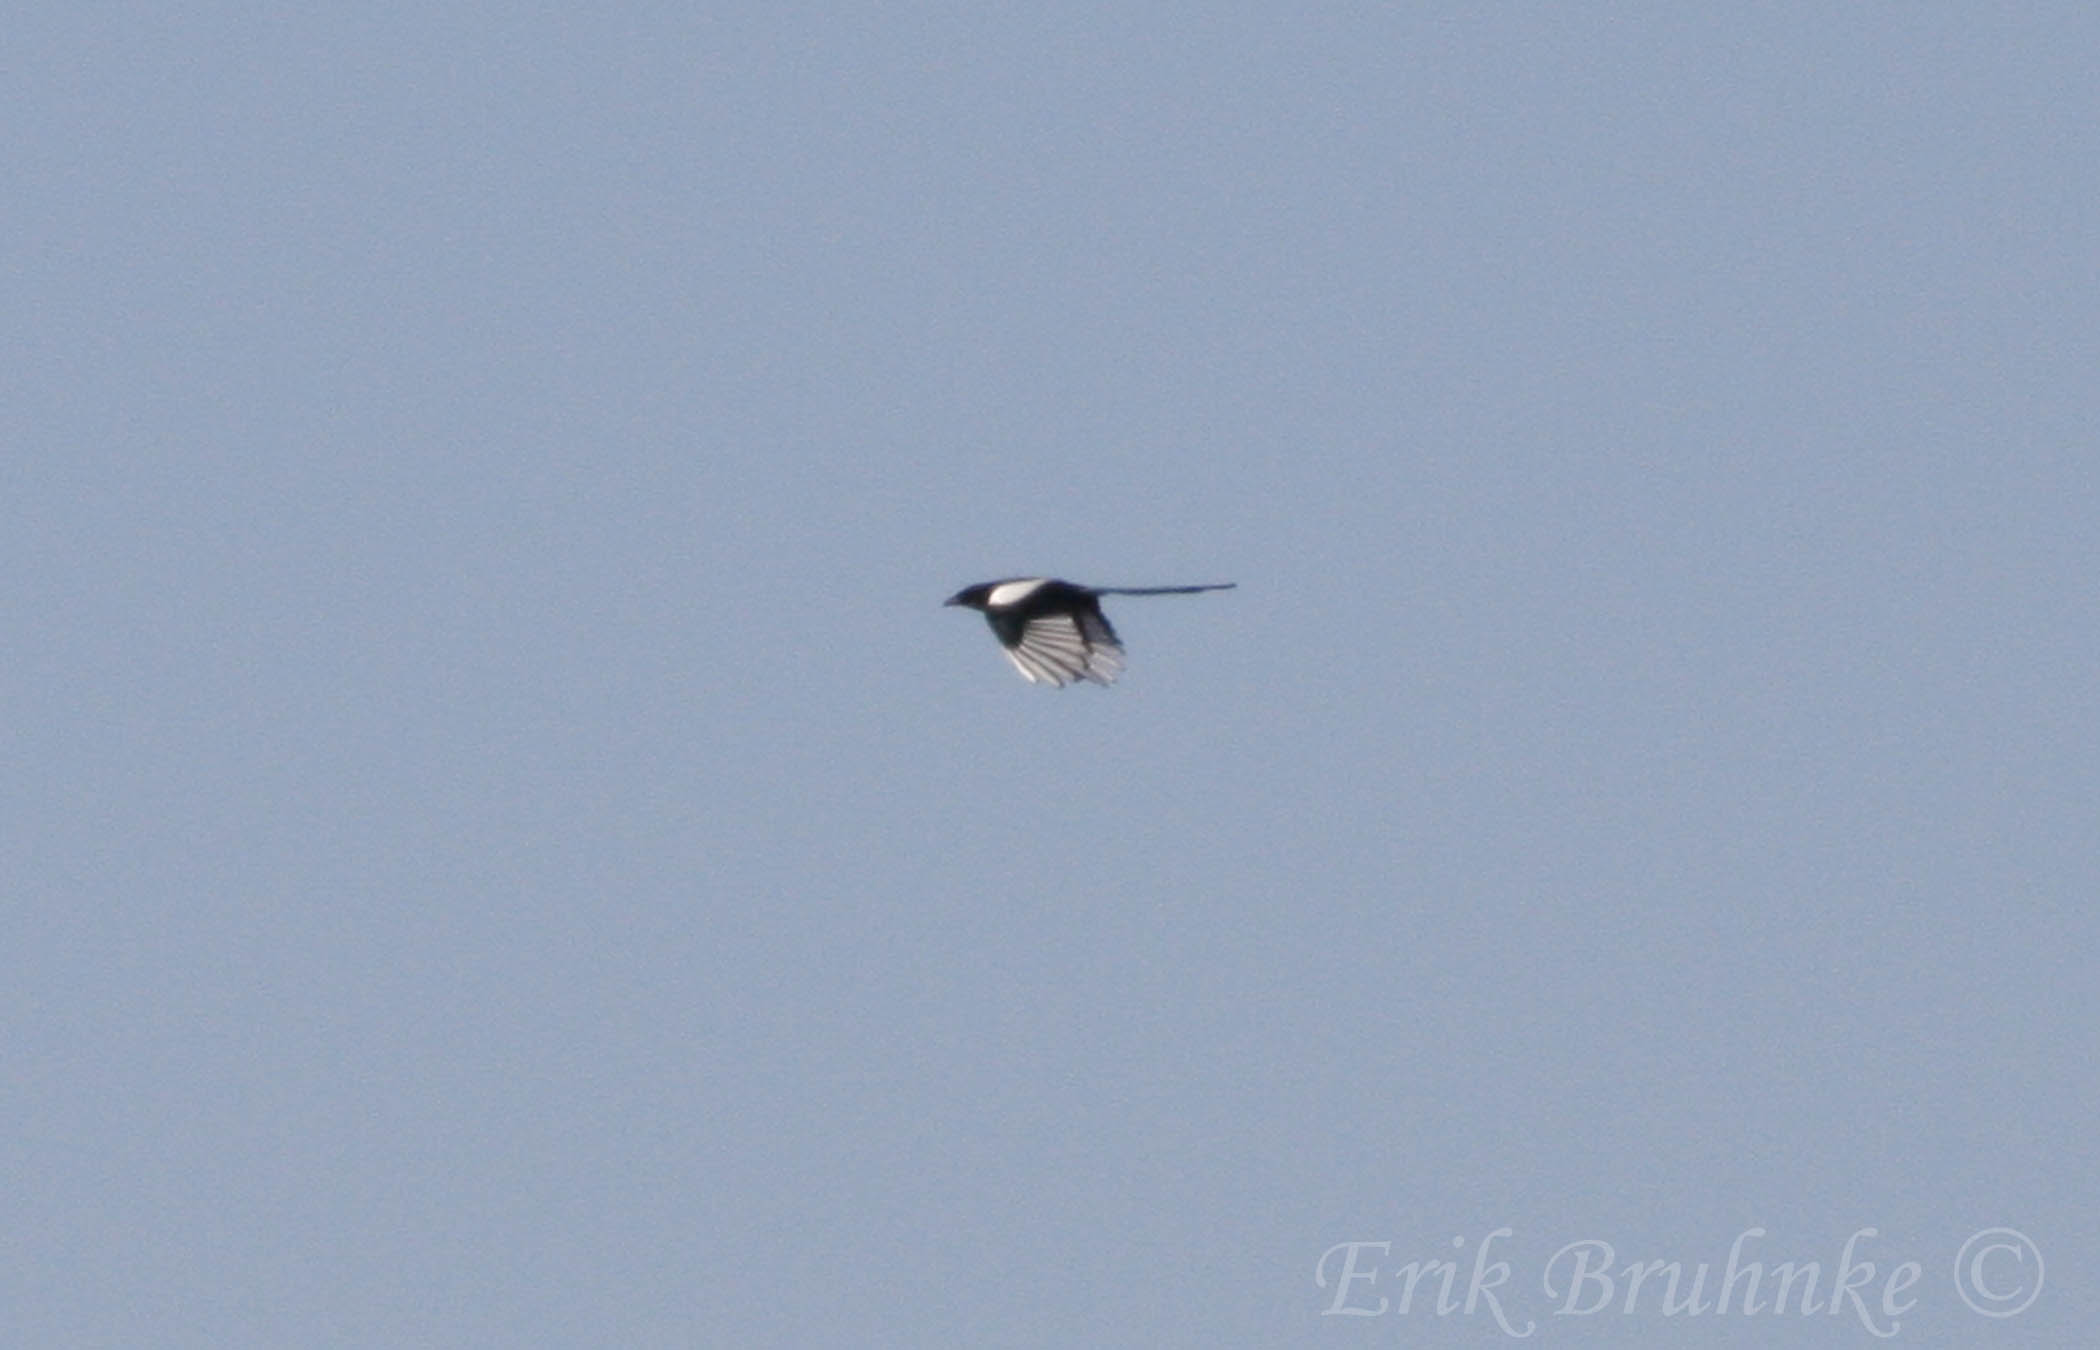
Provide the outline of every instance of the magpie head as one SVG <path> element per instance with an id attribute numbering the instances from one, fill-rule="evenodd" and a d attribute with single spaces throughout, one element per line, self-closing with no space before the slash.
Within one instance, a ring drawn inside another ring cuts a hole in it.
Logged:
<path id="1" fill-rule="evenodd" d="M 989 594 L 993 587 L 993 583 L 986 583 L 971 586 L 959 591 L 944 602 L 945 606 L 963 606 L 982 610 L 986 609 Z"/>

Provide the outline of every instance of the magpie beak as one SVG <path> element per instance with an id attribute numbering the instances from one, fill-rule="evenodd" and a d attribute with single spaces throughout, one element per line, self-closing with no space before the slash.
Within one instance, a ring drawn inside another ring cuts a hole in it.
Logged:
<path id="1" fill-rule="evenodd" d="M 1099 596 L 1181 594 L 1233 588 L 1236 583 L 1139 588 L 1089 587 L 1051 578 L 1010 578 L 967 587 L 947 599 L 943 605 L 973 608 L 983 613 L 1011 663 L 1028 681 L 1061 687 L 1084 679 L 1105 686 L 1112 683 L 1124 668 L 1123 645 L 1100 607 Z"/>

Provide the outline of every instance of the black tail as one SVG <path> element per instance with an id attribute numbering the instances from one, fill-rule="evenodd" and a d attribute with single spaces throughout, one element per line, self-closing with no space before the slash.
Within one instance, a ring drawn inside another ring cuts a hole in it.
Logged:
<path id="1" fill-rule="evenodd" d="M 1140 588 L 1093 588 L 1097 594 L 1137 595 L 1180 594 L 1229 589 L 1236 588 L 1236 583 Z"/>

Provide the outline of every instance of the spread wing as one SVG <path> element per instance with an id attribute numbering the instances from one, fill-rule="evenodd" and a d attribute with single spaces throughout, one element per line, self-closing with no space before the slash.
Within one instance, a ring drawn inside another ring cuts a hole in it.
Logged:
<path id="1" fill-rule="evenodd" d="M 1123 647 L 1097 605 L 1070 611 L 1044 612 L 1025 621 L 1015 639 L 1003 646 L 1008 657 L 1026 679 L 1061 687 L 1085 679 L 1103 685 L 1111 684 L 1124 668 Z"/>

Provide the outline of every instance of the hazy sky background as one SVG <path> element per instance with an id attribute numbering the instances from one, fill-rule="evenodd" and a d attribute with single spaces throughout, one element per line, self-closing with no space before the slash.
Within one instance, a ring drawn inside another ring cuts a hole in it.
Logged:
<path id="1" fill-rule="evenodd" d="M 1654 6 L 36 5 L 17 10 L 0 45 L 0 589 L 6 623 L 0 1338 L 15 1346 L 1451 1346 L 1507 1343 L 1489 1312 L 1330 1317 L 1334 1243 L 1391 1242 L 1385 1272 L 1500 1240 L 1503 1305 L 1540 1345 L 1862 1346 L 1856 1315 L 1559 1315 L 1541 1284 L 1566 1243 L 1684 1262 L 1819 1261 L 1826 1293 L 1848 1236 L 1880 1270 L 1918 1261 L 1899 1344 L 2067 1347 L 2099 1325 L 2100 942 L 2100 11 L 2087 4 Z M 1100 585 L 1239 581 L 1234 593 L 1114 602 L 1131 669 L 1114 690 L 1030 688 L 947 595 L 967 582 L 1042 571 Z M 1964 1240 L 2001 1224 L 2032 1238 L 2047 1280 L 2024 1315 L 1991 1321 L 1964 1307 L 1952 1276 Z"/>

